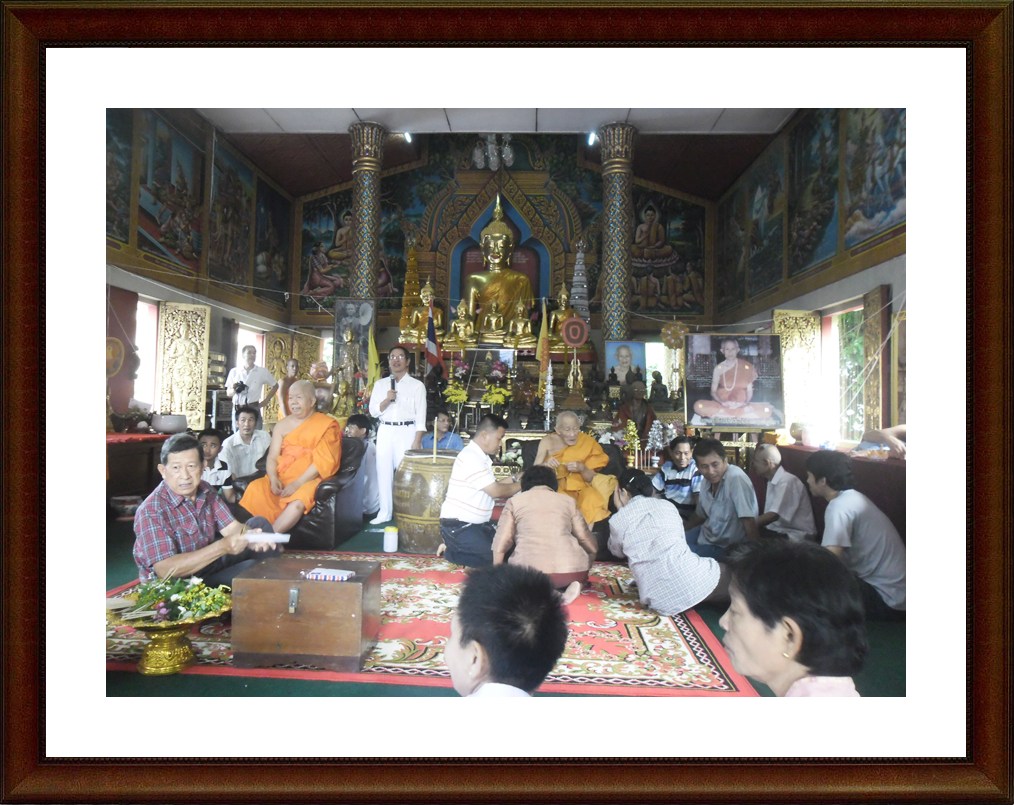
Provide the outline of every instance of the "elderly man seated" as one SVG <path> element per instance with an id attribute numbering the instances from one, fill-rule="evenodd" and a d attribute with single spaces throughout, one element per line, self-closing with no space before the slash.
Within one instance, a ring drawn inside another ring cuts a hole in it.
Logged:
<path id="1" fill-rule="evenodd" d="M 315 388 L 313 382 L 302 380 L 291 385 L 288 398 L 290 414 L 277 423 L 273 431 L 266 462 L 267 475 L 250 483 L 239 504 L 252 515 L 262 516 L 272 522 L 275 532 L 287 533 L 313 505 L 315 492 L 321 481 L 335 473 L 340 466 L 342 432 L 337 419 L 315 410 Z"/>
<path id="2" fill-rule="evenodd" d="M 597 471 L 607 467 L 608 458 L 602 447 L 594 438 L 580 431 L 580 420 L 577 414 L 571 411 L 562 411 L 557 417 L 554 433 L 548 434 L 540 442 L 533 464 L 546 466 L 556 471 L 559 487 L 558 491 L 573 498 L 579 510 L 589 525 L 607 519 L 610 513 L 607 502 L 615 486 L 615 478 L 598 475 Z"/>
<path id="3" fill-rule="evenodd" d="M 133 555 L 141 582 L 159 578 L 200 575 L 208 585 L 230 584 L 235 574 L 276 551 L 272 542 L 250 542 L 249 537 L 262 530 L 254 518 L 246 526 L 235 520 L 228 507 L 201 476 L 204 468 L 203 450 L 197 438 L 187 432 L 171 436 L 162 446 L 158 468 L 163 480 L 136 510 L 134 521 L 135 540 Z M 260 521 L 264 530 L 271 531 L 266 521 Z"/>

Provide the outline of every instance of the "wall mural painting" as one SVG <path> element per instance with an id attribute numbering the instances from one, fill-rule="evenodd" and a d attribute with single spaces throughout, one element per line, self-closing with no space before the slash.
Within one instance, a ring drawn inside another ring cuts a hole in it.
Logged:
<path id="1" fill-rule="evenodd" d="M 257 190 L 254 271 L 253 276 L 254 295 L 276 305 L 284 306 L 286 293 L 289 287 L 289 261 L 291 237 L 291 207 L 288 201 L 263 180 L 257 179 Z"/>
<path id="2" fill-rule="evenodd" d="M 717 215 L 716 250 L 715 260 L 716 270 L 715 295 L 717 312 L 722 313 L 735 307 L 744 301 L 745 293 L 748 250 L 745 189 L 740 183 L 718 206 Z"/>
<path id="3" fill-rule="evenodd" d="M 819 109 L 806 112 L 789 136 L 789 276 L 797 275 L 833 257 L 837 250 L 838 212 L 839 112 L 834 109 Z"/>
<path id="4" fill-rule="evenodd" d="M 650 313 L 661 312 L 703 313 L 705 301 L 704 256 L 705 208 L 670 196 L 635 188 L 632 195 L 636 221 L 635 229 L 631 236 L 631 274 L 630 307 L 632 312 Z"/>
<path id="5" fill-rule="evenodd" d="M 380 242 L 380 263 L 377 273 L 375 293 L 378 310 L 400 310 L 402 304 L 401 293 L 405 286 L 406 264 L 406 234 L 403 228 L 404 221 L 400 207 L 386 202 L 382 196 L 381 205 Z"/>
<path id="6" fill-rule="evenodd" d="M 780 345 L 780 337 L 773 335 L 721 335 L 695 334 L 686 337 L 686 363 L 685 378 L 689 425 L 708 427 L 726 427 L 736 425 L 747 427 L 781 427 L 784 423 L 784 411 Z"/>
<path id="7" fill-rule="evenodd" d="M 253 171 L 229 148 L 222 142 L 217 142 L 214 153 L 208 265 L 210 279 L 246 288 L 250 285 L 251 251 L 251 237 L 254 228 L 253 211 L 255 192 Z"/>
<path id="8" fill-rule="evenodd" d="M 106 200 L 107 204 L 106 217 L 106 235 L 124 243 L 128 243 L 130 215 L 130 190 L 132 143 L 132 127 L 133 111 L 129 109 L 117 109 L 107 108 L 106 121 Z"/>
<path id="9" fill-rule="evenodd" d="M 349 297 L 349 277 L 353 261 L 352 242 L 352 192 L 350 188 L 304 203 L 301 238 L 300 261 L 301 284 L 299 310 L 311 311 L 334 310 L 334 299 Z"/>
<path id="10" fill-rule="evenodd" d="M 855 109 L 846 111 L 845 180 L 846 196 L 845 247 L 852 248 L 903 223 L 906 217 L 906 109 L 897 109 Z"/>
<path id="11" fill-rule="evenodd" d="M 748 281 L 749 294 L 753 295 L 777 285 L 782 280 L 784 264 L 784 247 L 783 243 L 786 193 L 784 152 L 780 140 L 752 168 L 746 181 L 747 198 L 749 206 L 750 224 L 749 234 Z"/>
<path id="12" fill-rule="evenodd" d="M 139 196 L 138 209 L 138 247 L 143 251 L 158 257 L 169 266 L 196 273 L 199 267 L 202 244 L 201 224 L 203 199 L 204 153 L 161 117 L 150 111 L 143 111 L 141 115 Z"/>

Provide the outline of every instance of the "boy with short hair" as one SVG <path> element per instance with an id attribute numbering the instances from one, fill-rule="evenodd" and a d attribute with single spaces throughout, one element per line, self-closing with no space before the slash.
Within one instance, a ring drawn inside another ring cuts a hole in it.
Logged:
<path id="1" fill-rule="evenodd" d="M 215 491 L 220 493 L 230 502 L 235 502 L 232 488 L 233 477 L 227 463 L 220 456 L 223 440 L 221 432 L 214 428 L 208 428 L 198 433 L 198 440 L 202 448 L 204 460 L 204 468 L 202 474 L 202 480 L 206 481 Z"/>
<path id="2" fill-rule="evenodd" d="M 364 512 L 363 519 L 368 522 L 376 516 L 380 507 L 380 501 L 377 474 L 377 468 L 376 447 L 370 439 L 371 422 L 369 418 L 362 414 L 354 414 L 348 417 L 345 429 L 345 436 L 361 439 L 365 442 L 365 451 L 363 455 L 362 464 L 365 479 L 364 486 Z"/>

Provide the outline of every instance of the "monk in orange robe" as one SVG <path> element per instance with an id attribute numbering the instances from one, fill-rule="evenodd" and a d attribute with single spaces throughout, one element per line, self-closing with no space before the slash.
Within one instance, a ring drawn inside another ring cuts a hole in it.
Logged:
<path id="1" fill-rule="evenodd" d="M 341 459 L 341 427 L 336 419 L 315 410 L 315 386 L 306 380 L 293 383 L 289 390 L 288 401 L 291 413 L 276 424 L 266 459 L 267 475 L 252 482 L 240 501 L 242 507 L 253 515 L 263 516 L 271 521 L 275 533 L 287 533 L 313 505 L 315 492 L 321 481 L 337 472 Z"/>
<path id="2" fill-rule="evenodd" d="M 563 411 L 557 417 L 555 432 L 547 435 L 540 442 L 534 463 L 544 465 L 556 470 L 559 483 L 558 491 L 573 498 L 586 521 L 591 525 L 608 517 L 609 513 L 607 501 L 612 489 L 602 483 L 616 480 L 610 477 L 600 476 L 596 471 L 607 466 L 608 458 L 601 446 L 593 437 L 580 431 L 580 421 L 577 415 L 570 411 Z"/>

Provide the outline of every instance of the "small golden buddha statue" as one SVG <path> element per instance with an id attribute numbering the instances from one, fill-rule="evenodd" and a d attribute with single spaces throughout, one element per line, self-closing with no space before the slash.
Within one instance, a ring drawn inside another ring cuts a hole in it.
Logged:
<path id="1" fill-rule="evenodd" d="M 426 339 L 430 304 L 434 297 L 434 291 L 428 280 L 418 294 L 421 304 L 412 309 L 406 328 L 401 331 L 399 337 L 400 343 L 411 344 L 424 344 Z M 442 332 L 443 326 L 443 311 L 434 304 L 433 311 L 434 326 L 438 334 Z"/>
<path id="2" fill-rule="evenodd" d="M 462 295 L 467 300 L 470 313 L 473 317 L 480 313 L 485 315 L 493 301 L 497 302 L 500 311 L 514 312 L 519 302 L 524 303 L 526 310 L 530 310 L 534 301 L 531 283 L 525 274 L 510 268 L 510 261 L 514 247 L 513 233 L 504 219 L 499 194 L 496 200 L 492 221 L 480 232 L 480 245 L 486 270 L 472 275 L 466 279 Z M 480 327 L 480 336 L 484 330 Z"/>
<path id="3" fill-rule="evenodd" d="M 562 325 L 567 319 L 577 316 L 576 312 L 569 304 L 569 295 L 565 283 L 561 283 L 558 295 L 559 308 L 549 313 L 549 338 L 551 350 L 567 349 L 562 337 Z"/>
<path id="4" fill-rule="evenodd" d="M 495 344 L 502 344 L 506 333 L 504 325 L 504 317 L 500 310 L 499 303 L 493 298 L 484 309 L 479 338 L 482 343 Z"/>
<path id="5" fill-rule="evenodd" d="M 523 302 L 519 301 L 515 308 L 515 316 L 509 321 L 507 335 L 504 340 L 504 345 L 518 349 L 531 349 L 537 347 L 537 340 L 532 330 L 531 320 Z"/>
<path id="6" fill-rule="evenodd" d="M 448 336 L 444 343 L 445 348 L 453 350 L 461 350 L 473 348 L 478 344 L 475 336 L 474 321 L 469 312 L 467 299 L 462 298 L 457 307 L 457 316 L 451 323 Z"/>
<path id="7" fill-rule="evenodd" d="M 355 390 L 358 384 L 355 375 L 361 372 L 359 357 L 360 348 L 354 337 L 352 329 L 347 327 L 343 333 L 343 342 L 340 347 L 340 357 L 334 373 L 339 382 L 343 381 L 351 388 Z"/>

